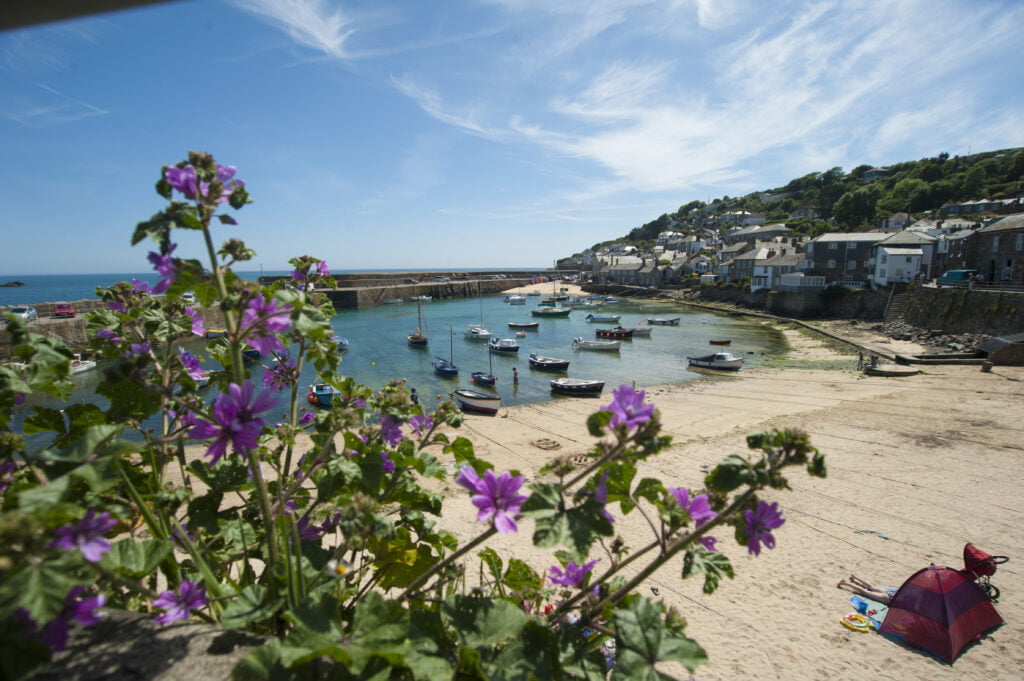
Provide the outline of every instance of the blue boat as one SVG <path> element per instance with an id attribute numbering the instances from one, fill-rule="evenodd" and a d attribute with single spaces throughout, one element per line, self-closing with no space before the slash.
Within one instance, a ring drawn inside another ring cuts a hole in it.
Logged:
<path id="1" fill-rule="evenodd" d="M 258 361 L 261 357 L 261 353 L 257 350 L 253 348 L 246 348 L 242 350 L 243 358 L 252 361 Z"/>
<path id="2" fill-rule="evenodd" d="M 450 378 L 458 376 L 459 370 L 457 366 L 453 363 L 453 332 L 450 326 L 450 355 L 448 359 L 437 356 L 432 364 L 435 372 L 442 376 Z"/>
<path id="3" fill-rule="evenodd" d="M 317 383 L 309 386 L 309 391 L 307 395 L 307 401 L 312 405 L 324 407 L 330 407 L 332 403 L 335 392 L 334 388 L 328 384 L 324 383 Z"/>
<path id="4" fill-rule="evenodd" d="M 347 338 L 336 335 L 332 337 L 331 342 L 335 343 L 339 352 L 346 352 L 349 348 L 349 342 Z"/>

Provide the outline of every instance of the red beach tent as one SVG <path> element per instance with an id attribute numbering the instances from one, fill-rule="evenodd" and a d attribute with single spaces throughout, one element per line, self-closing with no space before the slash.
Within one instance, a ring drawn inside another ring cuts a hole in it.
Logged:
<path id="1" fill-rule="evenodd" d="M 1002 624 L 1003 620 L 983 591 L 961 572 L 947 567 L 938 567 L 933 565 L 917 572 L 905 581 L 893 597 L 879 633 L 900 638 L 910 645 L 922 649 L 951 664 L 967 644 L 982 637 L 985 633 Z"/>

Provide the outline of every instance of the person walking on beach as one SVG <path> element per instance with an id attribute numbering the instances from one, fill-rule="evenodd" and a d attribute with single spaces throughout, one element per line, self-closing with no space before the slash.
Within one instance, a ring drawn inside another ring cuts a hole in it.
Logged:
<path id="1" fill-rule="evenodd" d="M 876 601 L 883 604 L 889 604 L 897 589 L 889 588 L 882 588 L 876 587 L 855 575 L 851 574 L 847 579 L 841 581 L 837 584 L 837 588 L 844 588 L 856 594 Z"/>

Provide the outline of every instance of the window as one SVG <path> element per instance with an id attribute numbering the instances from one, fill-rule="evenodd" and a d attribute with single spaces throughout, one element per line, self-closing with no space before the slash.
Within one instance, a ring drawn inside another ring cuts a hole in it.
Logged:
<path id="1" fill-rule="evenodd" d="M 836 242 L 830 242 L 829 244 L 829 248 L 830 250 L 834 250 L 838 248 L 838 243 Z"/>
<path id="2" fill-rule="evenodd" d="M 848 271 L 857 269 L 857 261 L 855 260 L 848 260 L 850 261 L 846 261 L 845 269 Z"/>
<path id="3" fill-rule="evenodd" d="M 834 269 L 836 266 L 836 261 L 833 259 L 829 259 L 827 262 L 827 268 Z"/>
<path id="4" fill-rule="evenodd" d="M 881 256 L 881 264 L 887 264 L 888 255 L 884 250 Z"/>
<path id="5" fill-rule="evenodd" d="M 880 269 L 880 277 L 884 278 L 888 275 L 886 275 L 886 270 L 887 269 L 884 268 Z"/>
<path id="6" fill-rule="evenodd" d="M 998 252 L 999 248 L 999 236 L 995 236 L 993 237 L 992 246 L 992 252 L 994 253 Z"/>
<path id="7" fill-rule="evenodd" d="M 846 245 L 846 246 L 848 250 L 852 249 L 856 247 L 856 243 L 854 242 L 848 242 Z"/>
<path id="8" fill-rule="evenodd" d="M 1015 238 L 1015 251 L 1020 251 L 1024 250 L 1024 234 L 1018 234 Z"/>
<path id="9" fill-rule="evenodd" d="M 912 258 L 908 256 L 909 257 L 906 257 L 905 261 L 907 264 L 911 264 L 912 262 Z"/>

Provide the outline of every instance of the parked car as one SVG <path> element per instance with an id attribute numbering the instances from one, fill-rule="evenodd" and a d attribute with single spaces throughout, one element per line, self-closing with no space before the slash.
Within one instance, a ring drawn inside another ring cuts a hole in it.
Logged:
<path id="1" fill-rule="evenodd" d="M 20 317 L 27 322 L 38 320 L 38 314 L 35 308 L 31 306 L 17 306 L 12 308 L 9 312 L 16 317 Z"/>
<path id="2" fill-rule="evenodd" d="M 408 284 L 417 284 L 421 282 L 417 279 L 411 278 L 407 278 L 403 281 Z"/>
<path id="3" fill-rule="evenodd" d="M 445 276 L 436 276 L 434 279 L 435 282 L 450 282 L 450 278 Z"/>
<path id="4" fill-rule="evenodd" d="M 72 318 L 76 316 L 76 310 L 73 305 L 64 303 L 57 303 L 53 309 L 53 317 L 56 318 L 64 318 L 62 317 Z"/>
<path id="5" fill-rule="evenodd" d="M 965 269 L 963 270 L 950 270 L 945 272 L 942 276 L 938 278 L 937 283 L 940 286 L 963 287 L 967 287 L 972 279 L 974 279 L 978 273 L 978 269 Z"/>
<path id="6" fill-rule="evenodd" d="M 189 305 L 195 304 L 196 300 L 195 292 L 191 291 L 187 291 L 181 295 L 181 301 Z"/>

